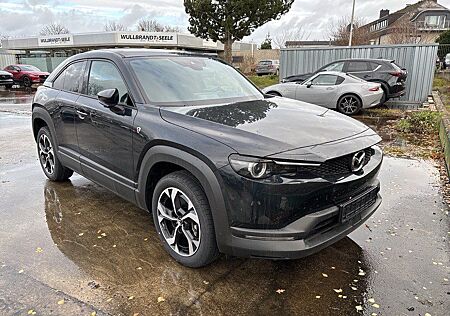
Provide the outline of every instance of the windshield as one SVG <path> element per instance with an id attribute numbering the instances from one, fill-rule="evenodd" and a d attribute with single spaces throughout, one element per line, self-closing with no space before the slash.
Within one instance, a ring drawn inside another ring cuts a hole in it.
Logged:
<path id="1" fill-rule="evenodd" d="M 222 103 L 254 100 L 263 98 L 262 93 L 256 88 L 237 71 L 232 67 L 219 61 L 209 58 L 203 57 L 181 56 L 168 56 L 164 57 L 141 58 L 132 60 L 130 64 L 146 94 L 151 103 L 155 103 L 162 106 L 167 105 L 188 105 Z"/>
<path id="2" fill-rule="evenodd" d="M 21 65 L 18 67 L 22 70 L 27 71 L 40 71 L 37 67 L 30 65 Z"/>

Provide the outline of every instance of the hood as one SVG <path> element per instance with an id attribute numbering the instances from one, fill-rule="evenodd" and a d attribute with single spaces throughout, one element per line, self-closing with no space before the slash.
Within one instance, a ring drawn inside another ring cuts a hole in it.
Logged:
<path id="1" fill-rule="evenodd" d="M 177 107 L 162 107 L 160 111 L 162 118 L 171 123 L 199 133 L 212 138 L 225 144 L 232 148 L 240 154 L 264 157 L 296 149 L 334 142 L 357 136 L 371 130 L 365 125 L 353 119 L 331 110 L 310 104 L 280 97 L 273 97 L 268 99 L 217 105 Z"/>
<path id="2" fill-rule="evenodd" d="M 5 75 L 12 76 L 12 74 L 6 71 L 0 70 L 0 75 L 4 76 Z"/>

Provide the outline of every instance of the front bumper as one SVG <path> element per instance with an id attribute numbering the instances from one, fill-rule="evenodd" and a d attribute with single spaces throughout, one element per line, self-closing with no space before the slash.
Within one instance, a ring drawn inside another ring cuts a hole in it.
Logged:
<path id="1" fill-rule="evenodd" d="M 221 169 L 222 187 L 229 223 L 229 233 L 224 236 L 218 236 L 219 249 L 223 252 L 234 256 L 289 259 L 307 256 L 324 248 L 344 237 L 359 226 L 372 215 L 381 203 L 381 197 L 378 193 L 380 184 L 377 178 L 382 162 L 382 151 L 377 149 L 371 159 L 365 167 L 362 174 L 355 174 L 330 181 L 320 178 L 305 180 L 274 179 L 279 183 L 262 183 L 231 175 L 229 169 L 225 167 Z M 372 192 L 370 203 L 364 205 L 347 221 L 343 221 L 341 217 L 343 212 L 342 206 L 351 201 L 359 201 L 356 197 L 365 196 L 366 192 Z"/>
<path id="2" fill-rule="evenodd" d="M 326 227 L 315 233 L 308 233 L 311 229 L 319 223 L 339 217 L 339 208 L 335 206 L 326 209 L 306 216 L 279 230 L 267 230 L 267 231 L 232 228 L 232 243 L 233 255 L 241 257 L 253 257 L 271 259 L 295 259 L 305 257 L 317 252 L 329 246 L 345 237 L 360 226 L 377 210 L 380 205 L 382 200 L 379 193 L 374 204 L 357 215 L 348 222 L 344 224 L 339 223 Z"/>
<path id="3" fill-rule="evenodd" d="M 0 86 L 5 85 L 13 85 L 14 83 L 13 79 L 0 79 Z"/>

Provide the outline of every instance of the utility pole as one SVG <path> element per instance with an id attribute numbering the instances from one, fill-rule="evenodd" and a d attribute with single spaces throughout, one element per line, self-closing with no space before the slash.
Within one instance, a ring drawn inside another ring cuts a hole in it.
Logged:
<path id="1" fill-rule="evenodd" d="M 352 46 L 352 42 L 354 27 L 354 23 L 355 7 L 356 0 L 353 0 L 352 11 L 350 27 L 349 45 L 350 46 Z"/>

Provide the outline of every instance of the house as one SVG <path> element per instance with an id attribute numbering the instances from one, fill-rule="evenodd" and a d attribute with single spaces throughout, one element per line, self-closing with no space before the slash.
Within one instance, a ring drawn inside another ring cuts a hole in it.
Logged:
<path id="1" fill-rule="evenodd" d="M 371 44 L 397 44 L 420 43 L 434 43 L 436 39 L 441 33 L 450 29 L 450 10 L 437 2 L 439 0 L 423 0 L 413 4 L 411 4 L 400 10 L 392 13 L 387 9 L 381 10 L 378 19 L 361 27 L 366 32 Z"/>

